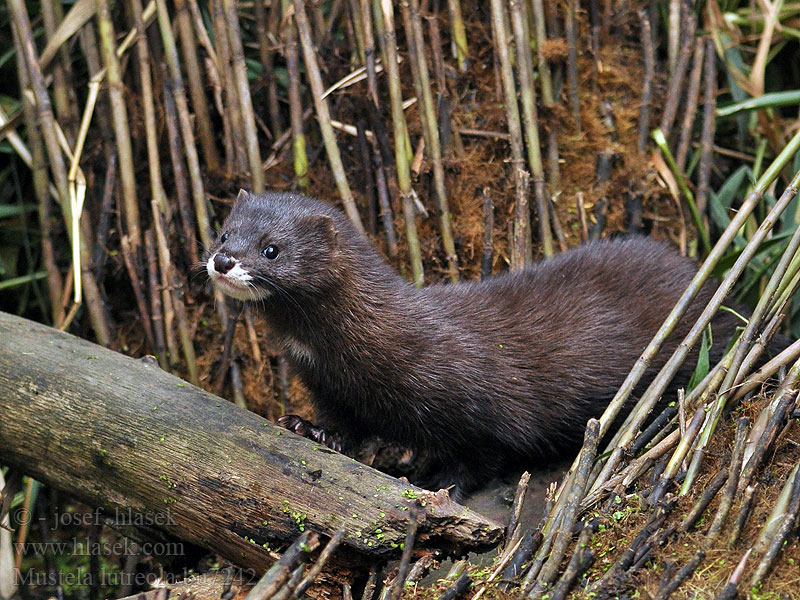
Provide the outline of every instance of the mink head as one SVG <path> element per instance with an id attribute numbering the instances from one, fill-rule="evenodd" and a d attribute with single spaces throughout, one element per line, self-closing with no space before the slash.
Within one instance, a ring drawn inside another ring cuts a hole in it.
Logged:
<path id="1" fill-rule="evenodd" d="M 242 189 L 213 246 L 206 267 L 213 285 L 222 292 L 237 299 L 254 301 L 266 299 L 273 295 L 288 296 L 324 294 L 338 284 L 337 256 L 340 252 L 339 233 L 340 227 L 347 227 L 338 211 L 324 202 L 298 194 L 271 192 L 254 195 Z"/>

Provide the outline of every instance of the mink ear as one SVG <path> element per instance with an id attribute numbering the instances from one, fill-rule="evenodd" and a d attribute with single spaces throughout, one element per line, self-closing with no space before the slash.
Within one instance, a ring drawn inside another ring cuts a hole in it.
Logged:
<path id="1" fill-rule="evenodd" d="M 244 189 L 240 189 L 237 196 L 237 202 L 242 202 L 247 200 L 250 198 L 250 194 L 248 191 Z"/>
<path id="2" fill-rule="evenodd" d="M 333 219 L 326 215 L 314 215 L 309 218 L 309 222 L 314 232 L 318 235 L 333 249 L 338 249 L 339 245 L 338 231 L 335 223 Z"/>

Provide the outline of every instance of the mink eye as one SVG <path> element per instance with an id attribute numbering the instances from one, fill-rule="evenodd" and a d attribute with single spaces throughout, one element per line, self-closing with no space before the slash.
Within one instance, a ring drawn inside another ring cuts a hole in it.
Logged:
<path id="1" fill-rule="evenodd" d="M 279 250 L 276 245 L 269 245 L 263 249 L 261 253 L 263 256 L 271 260 L 273 260 L 278 256 Z"/>
<path id="2" fill-rule="evenodd" d="M 221 243 L 225 243 L 229 237 L 229 234 L 226 232 L 220 236 L 219 241 Z"/>

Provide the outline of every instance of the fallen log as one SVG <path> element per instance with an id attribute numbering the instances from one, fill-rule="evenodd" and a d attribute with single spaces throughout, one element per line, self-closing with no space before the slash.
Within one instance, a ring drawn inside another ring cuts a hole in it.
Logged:
<path id="1" fill-rule="evenodd" d="M 435 495 L 379 472 L 312 441 L 289 432 L 260 417 L 160 370 L 157 365 L 125 356 L 35 322 L 0 312 L 0 464 L 10 465 L 93 506 L 132 521 L 212 550 L 236 564 L 261 574 L 271 562 L 269 544 L 290 542 L 307 528 L 328 536 L 342 528 L 346 531 L 345 545 L 366 560 L 399 554 L 413 508 L 420 512 L 417 547 L 443 548 L 458 552 L 489 546 L 501 538 L 501 526 L 453 502 L 443 493 Z"/>

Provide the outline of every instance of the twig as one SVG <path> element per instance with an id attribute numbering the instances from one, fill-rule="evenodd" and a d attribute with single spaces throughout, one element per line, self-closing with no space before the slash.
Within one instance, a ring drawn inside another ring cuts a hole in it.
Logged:
<path id="1" fill-rule="evenodd" d="M 300 562 L 305 561 L 308 554 L 314 551 L 320 545 L 319 536 L 311 530 L 305 530 L 284 553 L 280 559 L 270 568 L 246 596 L 246 600 L 265 600 L 273 596 L 289 578 L 292 572 Z"/>
<path id="2" fill-rule="evenodd" d="M 711 482 L 707 486 L 692 508 L 682 521 L 678 529 L 684 532 L 688 532 L 702 515 L 716 495 L 723 486 L 728 478 L 728 472 L 724 470 L 720 470 Z"/>
<path id="3" fill-rule="evenodd" d="M 646 8 L 641 8 L 638 13 L 641 23 L 641 36 L 643 47 L 644 77 L 640 110 L 637 148 L 640 155 L 644 154 L 649 136 L 653 81 L 655 72 L 655 54 L 653 46 L 650 21 Z"/>
<path id="4" fill-rule="evenodd" d="M 579 3 L 579 0 L 569 0 L 565 28 L 565 33 L 568 47 L 567 68 L 568 95 L 571 112 L 577 128 L 580 132 L 581 126 L 580 107 L 578 77 L 577 58 L 577 32 L 576 15 Z"/>
<path id="5" fill-rule="evenodd" d="M 454 600 L 467 592 L 474 582 L 472 580 L 468 573 L 464 573 L 439 596 L 438 600 Z"/>
<path id="6" fill-rule="evenodd" d="M 377 235 L 378 217 L 372 161 L 370 146 L 366 134 L 366 121 L 362 118 L 356 122 L 357 134 L 357 144 L 359 157 L 363 174 L 363 184 L 364 194 L 367 204 L 367 228 L 370 234 Z"/>
<path id="7" fill-rule="evenodd" d="M 656 600 L 666 600 L 684 581 L 690 577 L 705 558 L 706 554 L 704 550 L 700 550 L 695 554 L 689 560 L 678 572 L 674 577 L 667 578 L 663 578 L 656 596 Z"/>
<path id="8" fill-rule="evenodd" d="M 561 577 L 554 587 L 549 596 L 549 600 L 563 600 L 573 585 L 577 578 L 581 576 L 591 565 L 595 559 L 594 553 L 589 546 L 589 540 L 594 533 L 597 523 L 593 520 L 592 522 L 584 524 L 575 546 L 575 550 L 570 560 Z"/>
<path id="9" fill-rule="evenodd" d="M 493 260 L 493 241 L 494 219 L 494 204 L 490 188 L 487 186 L 482 189 L 483 207 L 483 234 L 482 247 L 481 270 L 481 279 L 485 279 L 491 275 Z"/>
<path id="10" fill-rule="evenodd" d="M 693 64 L 689 79 L 689 85 L 685 100 L 685 108 L 676 155 L 676 163 L 680 172 L 684 172 L 685 168 L 689 145 L 698 106 L 698 100 L 703 63 L 704 51 L 704 38 L 698 37 L 695 41 L 695 49 L 693 59 Z"/>
<path id="11" fill-rule="evenodd" d="M 757 489 L 758 484 L 748 485 L 742 493 L 738 493 L 742 498 L 739 510 L 728 540 L 727 548 L 731 548 L 737 543 L 752 510 Z"/>
<path id="12" fill-rule="evenodd" d="M 715 600 L 734 600 L 738 594 L 738 584 L 744 571 L 748 559 L 753 549 L 749 548 L 741 558 L 730 577 L 727 584 L 720 593 L 716 596 Z"/>
<path id="13" fill-rule="evenodd" d="M 713 520 L 706 535 L 706 546 L 710 547 L 722 531 L 727 516 L 735 500 L 737 487 L 742 464 L 744 444 L 746 439 L 749 426 L 749 419 L 743 417 L 738 420 L 733 454 L 729 464 L 727 481 L 719 504 Z"/>
<path id="14" fill-rule="evenodd" d="M 301 598 L 305 592 L 314 582 L 316 578 L 321 572 L 324 566 L 336 549 L 344 539 L 346 533 L 345 529 L 339 529 L 331 538 L 328 543 L 322 551 L 312 567 L 310 568 L 305 576 L 294 591 L 293 597 L 297 599 Z"/>
<path id="15" fill-rule="evenodd" d="M 680 101 L 683 96 L 683 88 L 686 72 L 692 51 L 692 44 L 687 43 L 682 48 L 676 65 L 671 77 L 660 127 L 667 139 L 670 138 L 672 128 L 678 109 Z M 693 40 L 696 23 L 694 15 L 690 13 L 686 15 L 687 22 L 684 23 L 686 31 L 685 40 Z"/>
<path id="16" fill-rule="evenodd" d="M 369 575 L 362 594 L 361 600 L 372 600 L 378 581 L 378 577 L 379 571 L 377 566 L 373 565 L 370 570 Z"/>
<path id="17" fill-rule="evenodd" d="M 791 477 L 785 486 L 791 488 L 790 497 L 783 518 L 777 530 L 770 540 L 767 549 L 752 576 L 750 582 L 750 588 L 753 589 L 761 584 L 771 569 L 779 553 L 784 546 L 790 533 L 794 529 L 800 507 L 800 470 L 797 464 L 791 473 Z"/>
<path id="18" fill-rule="evenodd" d="M 399 600 L 404 588 L 406 578 L 408 574 L 411 556 L 419 522 L 419 515 L 415 513 L 411 515 L 404 543 L 400 564 L 389 594 L 389 600 Z"/>
<path id="19" fill-rule="evenodd" d="M 710 175 L 713 157 L 712 153 L 716 121 L 715 109 L 716 105 L 716 55 L 712 39 L 707 39 L 705 45 L 705 51 L 703 113 L 703 121 L 701 137 L 700 158 L 698 173 L 698 184 L 696 198 L 697 207 L 700 214 L 705 214 L 708 201 Z"/>
<path id="20" fill-rule="evenodd" d="M 518 535 L 519 518 L 528 488 L 530 477 L 530 473 L 525 471 L 521 476 L 516 489 L 511 511 L 510 511 L 508 523 L 506 529 L 506 545 L 503 554 L 516 543 Z"/>
<path id="21" fill-rule="evenodd" d="M 588 478 L 596 453 L 599 440 L 600 423 L 595 419 L 590 419 L 587 424 L 583 446 L 581 450 L 575 479 L 564 507 L 562 522 L 555 535 L 555 539 L 550 556 L 542 568 L 533 587 L 528 594 L 529 599 L 539 598 L 547 587 L 551 585 L 558 573 L 558 568 L 572 537 L 573 526 L 580 507 L 580 502 L 584 495 Z M 567 492 L 562 491 L 562 495 Z"/>

